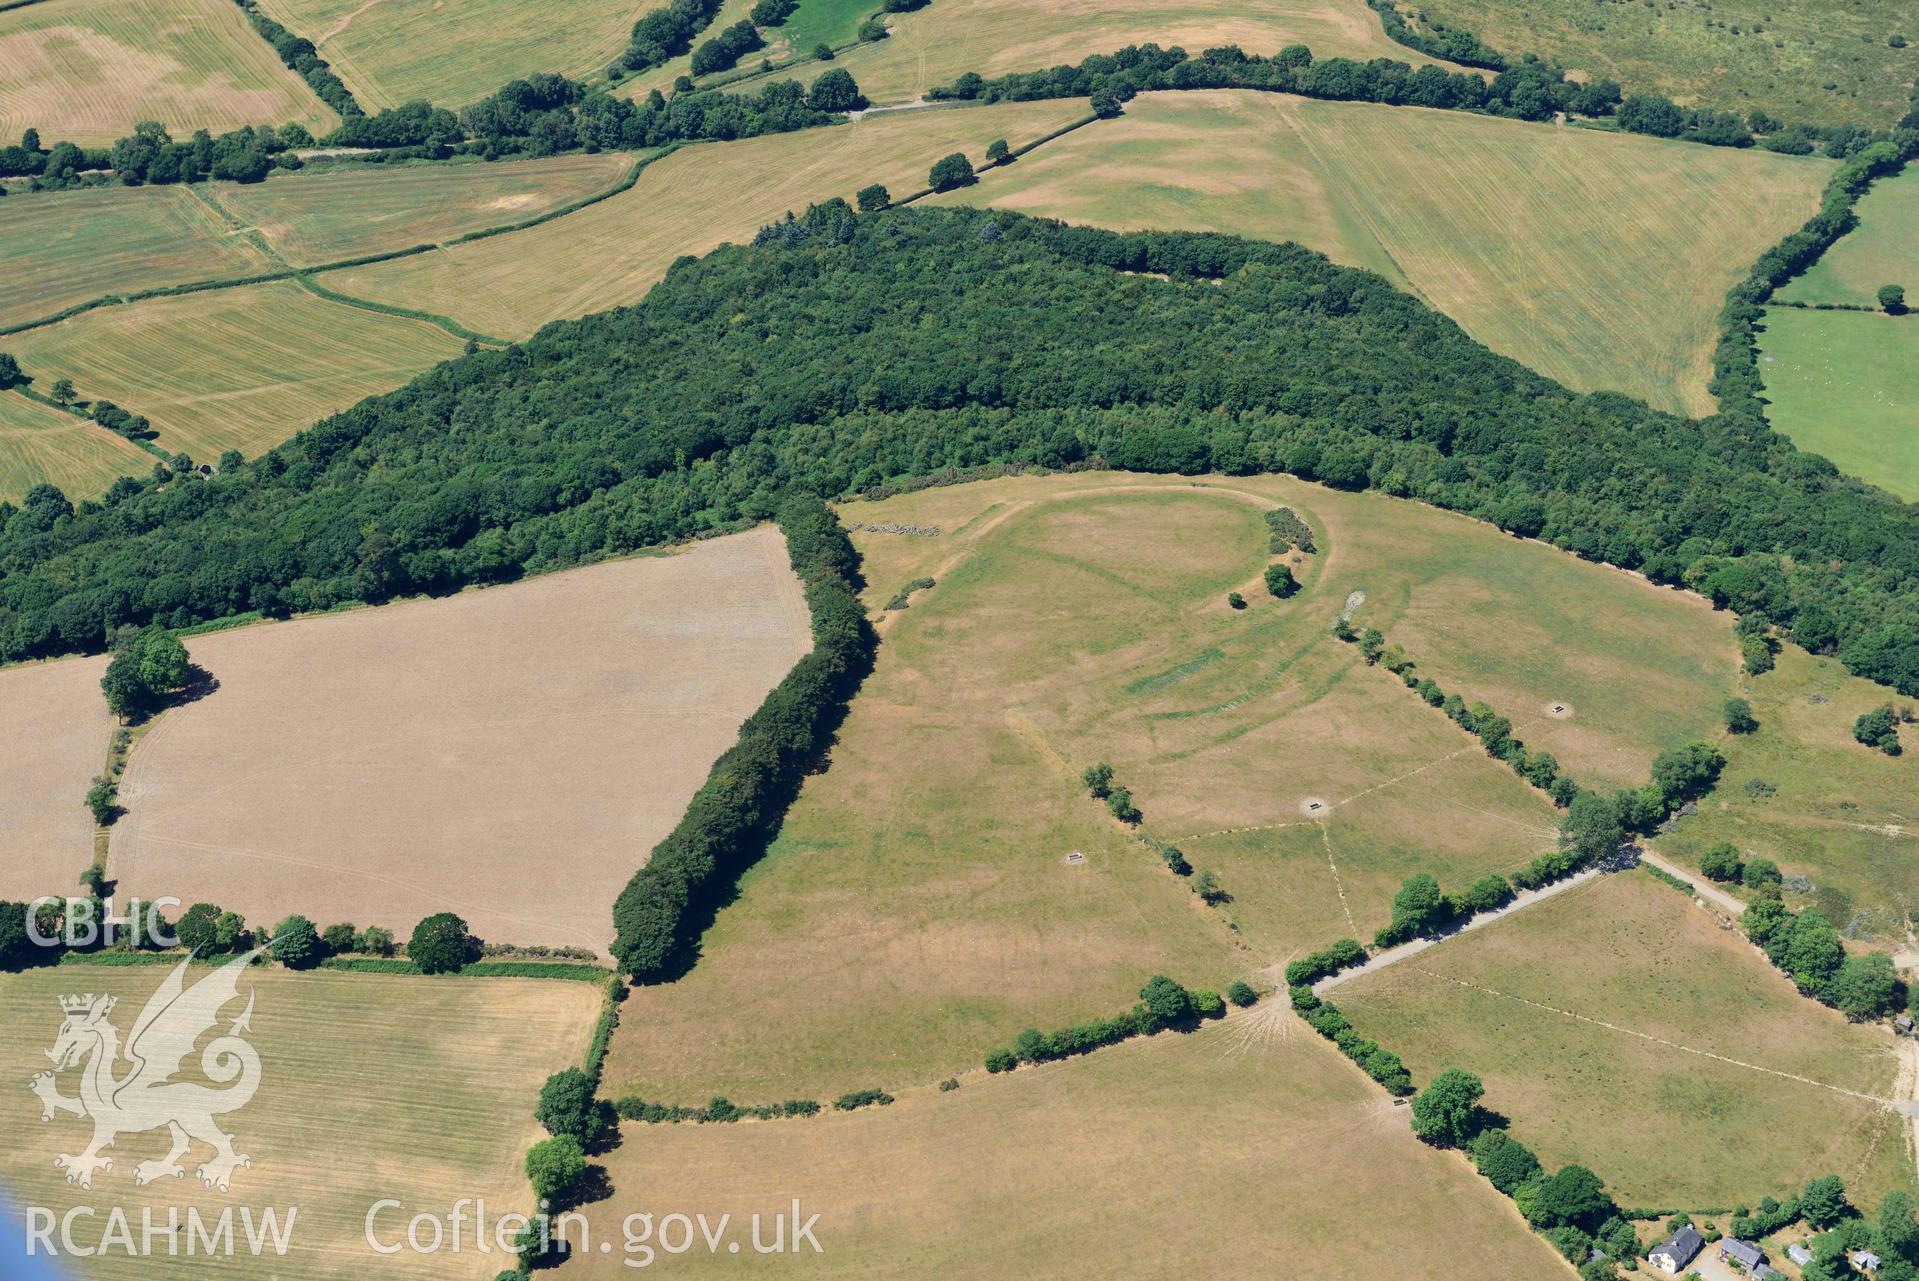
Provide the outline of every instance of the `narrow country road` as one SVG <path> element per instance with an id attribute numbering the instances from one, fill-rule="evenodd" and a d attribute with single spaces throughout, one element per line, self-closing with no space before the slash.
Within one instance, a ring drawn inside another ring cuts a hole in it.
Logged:
<path id="1" fill-rule="evenodd" d="M 1643 849 L 1639 852 L 1641 861 L 1687 883 L 1692 889 L 1695 895 L 1736 919 L 1745 911 L 1745 903 L 1689 870 L 1674 864 L 1661 855 Z"/>

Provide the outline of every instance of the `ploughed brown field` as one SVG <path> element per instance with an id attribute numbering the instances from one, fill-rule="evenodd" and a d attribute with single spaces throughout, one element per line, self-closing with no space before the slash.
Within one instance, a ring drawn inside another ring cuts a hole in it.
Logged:
<path id="1" fill-rule="evenodd" d="M 193 659 L 219 682 L 210 696 L 166 712 L 134 749 L 120 797 L 128 812 L 113 831 L 108 870 L 126 893 L 217 903 L 265 926 L 297 911 L 320 923 L 382 924 L 402 934 L 432 912 L 456 911 L 486 940 L 604 948 L 611 938 L 610 907 L 621 886 L 674 824 L 739 725 L 810 645 L 806 607 L 777 531 L 767 528 L 707 542 L 675 555 L 613 562 L 482 591 L 208 635 L 188 642 Z"/>

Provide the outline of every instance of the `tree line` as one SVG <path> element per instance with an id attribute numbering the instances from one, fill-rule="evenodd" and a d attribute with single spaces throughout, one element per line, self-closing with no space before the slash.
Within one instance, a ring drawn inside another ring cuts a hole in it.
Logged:
<path id="1" fill-rule="evenodd" d="M 1316 59 L 1307 45 L 1290 45 L 1270 57 L 1248 54 L 1234 44 L 1210 48 L 1195 58 L 1182 48 L 1147 43 L 1044 70 L 986 78 L 971 72 L 927 92 L 930 99 L 1021 101 L 1085 96 L 1098 115 L 1113 116 L 1138 93 L 1161 90 L 1238 89 L 1290 93 L 1312 98 L 1460 110 L 1539 122 L 1561 113 L 1610 122 L 1621 130 L 1714 145 L 1742 147 L 1756 145 L 1800 155 L 1818 148 L 1826 155 L 1841 159 L 1893 135 L 1850 124 L 1828 128 L 1784 124 L 1757 110 L 1744 119 L 1703 108 L 1683 108 L 1656 94 L 1627 94 L 1612 80 L 1574 81 L 1557 65 L 1533 58 L 1507 64 L 1491 79 L 1425 64 L 1417 69 L 1393 59 Z M 1892 133 L 1919 129 L 1918 107 Z"/>
<path id="2" fill-rule="evenodd" d="M 785 501 L 776 512 L 794 570 L 802 580 L 811 617 L 813 647 L 741 726 L 737 743 L 719 758 L 674 830 L 659 843 L 619 895 L 613 908 L 614 956 L 637 981 L 668 979 L 692 960 L 698 933 L 736 876 L 760 853 L 870 665 L 874 637 L 859 600 L 858 555 L 830 509 L 816 496 L 802 493 Z"/>
<path id="3" fill-rule="evenodd" d="M 833 67 L 805 86 L 794 80 L 776 81 L 746 95 L 693 89 L 690 80 L 670 97 L 656 90 L 636 103 L 554 73 L 538 73 L 511 81 L 486 98 L 455 111 L 419 100 L 372 114 L 349 113 L 332 132 L 317 140 L 300 124 L 243 127 L 215 136 L 201 129 L 184 141 L 176 140 L 160 122 L 142 122 L 107 148 L 82 148 L 66 141 L 45 147 L 37 130 L 27 128 L 18 144 L 0 148 L 0 177 L 30 176 L 36 189 L 56 190 L 105 180 L 106 170 L 127 185 L 201 182 L 209 178 L 242 182 L 262 181 L 274 168 L 299 169 L 303 163 L 294 151 L 310 146 L 374 149 L 378 161 L 545 156 L 576 150 L 632 150 L 688 140 L 731 140 L 825 125 L 867 104 L 851 74 Z"/>

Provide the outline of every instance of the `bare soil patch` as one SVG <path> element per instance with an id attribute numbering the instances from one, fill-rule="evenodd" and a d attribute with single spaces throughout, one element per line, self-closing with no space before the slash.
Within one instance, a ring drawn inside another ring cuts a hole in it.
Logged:
<path id="1" fill-rule="evenodd" d="M 129 812 L 113 833 L 110 870 L 130 892 L 213 901 L 267 924 L 289 913 L 404 930 L 433 911 L 455 910 L 487 939 L 604 948 L 610 936 L 610 906 L 620 887 L 673 825 L 740 723 L 809 646 L 806 609 L 777 532 L 769 528 L 701 544 L 676 556 L 621 561 L 458 596 L 204 636 L 189 643 L 193 658 L 221 681 L 217 694 L 167 714 L 135 750 L 121 794 Z"/>
<path id="2" fill-rule="evenodd" d="M 90 658 L 43 664 L 28 664 L 0 671 L 0 797 L 0 899 L 25 901 L 43 894 L 77 892 L 77 877 L 92 858 L 94 826 L 83 802 L 90 779 L 104 768 L 113 723 L 99 686 L 106 659 Z"/>

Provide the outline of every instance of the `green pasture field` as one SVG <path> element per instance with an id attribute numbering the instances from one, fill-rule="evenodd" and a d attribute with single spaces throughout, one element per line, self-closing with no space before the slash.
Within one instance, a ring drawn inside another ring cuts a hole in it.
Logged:
<path id="1" fill-rule="evenodd" d="M 1814 906 L 1851 935 L 1904 945 L 1919 907 L 1919 831 L 1913 798 L 1919 797 L 1919 732 L 1904 726 L 1905 754 L 1894 758 L 1855 742 L 1850 731 L 1857 716 L 1893 700 L 1885 688 L 1848 676 L 1835 658 L 1815 658 L 1789 646 L 1780 653 L 1776 670 L 1750 680 L 1746 692 L 1760 726 L 1754 734 L 1726 736 L 1720 747 L 1729 760 L 1721 784 L 1673 834 L 1659 839 L 1659 850 L 1696 865 L 1700 853 L 1719 842 L 1731 842 L 1745 857 L 1769 857 L 1789 875 L 1806 875 L 1812 886 L 1808 893 L 1787 892 L 1795 907 Z"/>
<path id="2" fill-rule="evenodd" d="M 253 185 L 211 184 L 211 195 L 245 224 L 259 231 L 290 263 L 307 266 L 445 240 L 461 234 L 527 219 L 602 191 L 620 180 L 636 160 L 626 153 L 600 153 L 479 164 L 316 168 Z"/>
<path id="3" fill-rule="evenodd" d="M 1728 289 L 1744 276 L 1759 253 L 1814 212 L 1829 163 L 1455 113 L 1230 91 L 1144 94 L 1120 118 L 1067 136 L 937 201 L 987 205 L 1124 229 L 1206 230 L 1303 243 L 1341 262 L 1375 271 L 1449 315 L 1481 342 L 1577 390 L 1621 390 L 1672 412 L 1707 415 L 1716 317 Z"/>
<path id="4" fill-rule="evenodd" d="M 1919 500 L 1919 317 L 1774 307 L 1767 311 L 1758 342 L 1770 423 L 1802 449 L 1825 455 L 1843 471 L 1879 485 L 1908 500 Z"/>
<path id="5" fill-rule="evenodd" d="M 18 502 L 35 484 L 53 483 L 74 500 L 98 496 L 120 475 L 142 475 L 153 467 L 154 457 L 109 431 L 15 393 L 0 393 L 0 501 Z"/>
<path id="6" fill-rule="evenodd" d="M 72 192 L 31 194 L 0 201 L 0 269 L 9 285 L 0 296 L 0 327 L 32 321 L 94 298 L 210 278 L 243 276 L 271 270 L 265 255 L 253 243 L 235 234 L 191 192 L 182 186 L 127 187 L 113 186 Z"/>
<path id="7" fill-rule="evenodd" d="M 0 143 L 13 143 L 25 127 L 38 128 L 45 146 L 62 139 L 85 145 L 103 145 L 129 133 L 139 121 L 157 120 L 182 140 L 200 127 L 218 133 L 244 125 L 300 123 L 317 135 L 333 129 L 339 119 L 254 31 L 232 0 L 143 0 L 139 3 L 103 3 L 98 0 L 44 0 L 0 13 L 0 66 L 8 71 L 0 90 Z"/>
<path id="8" fill-rule="evenodd" d="M 922 189 L 931 163 L 953 150 L 964 150 L 982 160 L 988 143 L 1003 136 L 1018 146 L 1088 114 L 1084 101 L 1059 101 L 882 114 L 853 124 L 684 148 L 648 167 L 632 190 L 532 230 L 486 239 L 400 260 L 326 274 L 324 284 L 356 296 L 448 315 L 481 332 L 523 338 L 547 323 L 638 301 L 678 256 L 705 253 L 724 242 L 747 242 L 761 226 L 833 196 L 849 200 L 868 183 L 883 182 L 896 196 Z"/>
<path id="9" fill-rule="evenodd" d="M 627 45 L 633 24 L 652 4 L 630 0 L 572 0 L 558 5 L 537 0 L 467 0 L 450 6 L 437 0 L 261 0 L 260 8 L 289 29 L 311 40 L 362 105 L 369 111 L 422 99 L 453 110 L 490 95 L 509 80 L 538 72 L 554 72 L 580 78 L 601 70 Z"/>
<path id="10" fill-rule="evenodd" d="M 1628 91 L 1663 93 L 1684 105 L 1699 105 L 1744 116 L 1757 107 L 1785 120 L 1827 125 L 1854 122 L 1884 129 L 1906 112 L 1908 91 L 1919 65 L 1919 26 L 1903 0 L 1715 0 L 1711 5 L 1638 3 L 1631 0 L 1423 0 L 1405 7 L 1435 21 L 1471 31 L 1512 58 L 1532 52 L 1594 77 L 1612 77 Z M 1898 34 L 1907 40 L 1906 48 L 1892 48 L 1888 40 Z"/>
<path id="11" fill-rule="evenodd" d="M 1679 892 L 1636 870 L 1602 878 L 1334 989 L 1333 998 L 1363 1034 L 1400 1053 L 1418 1081 L 1450 1065 L 1466 1068 L 1485 1080 L 1488 1105 L 1510 1118 L 1510 1130 L 1550 1167 L 1574 1161 L 1599 1173 L 1623 1205 L 1699 1208 L 1751 1204 L 1826 1173 L 1839 1173 L 1856 1204 L 1873 1206 L 1889 1190 L 1915 1188 L 1903 1119 L 1882 1101 L 1895 1091 L 1895 1039 L 1884 1027 L 1858 1025 L 1801 995 L 1757 950 Z"/>
<path id="12" fill-rule="evenodd" d="M 1830 247 L 1807 271 L 1777 292 L 1785 301 L 1878 307 L 1877 290 L 1884 284 L 1902 285 L 1914 301 L 1919 303 L 1919 171 L 1909 169 L 1876 182 L 1854 208 L 1859 224 Z"/>
<path id="13" fill-rule="evenodd" d="M 40 388 L 70 377 L 81 399 L 108 399 L 151 420 L 160 447 L 210 463 L 229 447 L 251 457 L 326 416 L 372 394 L 392 389 L 463 348 L 449 333 L 424 322 L 383 315 L 322 300 L 288 281 L 106 307 L 4 340 Z"/>
<path id="14" fill-rule="evenodd" d="M 1384 923 L 1401 879 L 1423 869 L 1455 887 L 1489 871 L 1510 871 L 1554 842 L 1557 812 L 1441 715 L 1330 635 L 1329 622 L 1356 590 L 1367 594 L 1354 619 L 1390 630 L 1456 598 L 1472 605 L 1420 661 L 1444 683 L 1451 654 L 1485 647 L 1484 680 L 1521 692 L 1536 711 L 1510 710 L 1523 735 L 1546 723 L 1545 700 L 1594 655 L 1581 638 L 1591 613 L 1618 612 L 1629 635 L 1662 630 L 1669 650 L 1726 648 L 1724 621 L 1640 581 L 1397 499 L 1341 494 L 1277 477 L 1213 479 L 1088 474 L 984 482 L 847 507 L 875 607 L 917 577 L 937 581 L 883 621 L 879 665 L 856 698 L 827 772 L 809 781 L 768 856 L 748 873 L 687 977 L 632 994 L 608 1066 L 608 1090 L 658 1098 L 829 1096 L 859 1086 L 909 1084 L 965 1068 L 1025 1025 L 1055 1025 L 1122 1010 L 1151 971 L 1203 986 L 1261 972 L 1344 934 L 1369 938 Z M 1681 657 L 1644 685 L 1579 713 L 1597 754 L 1647 759 L 1670 731 L 1662 716 L 1696 724 L 1723 696 Z M 1143 835 L 1179 845 L 1195 868 L 1215 870 L 1232 899 L 1211 910 L 1082 790 L 1079 772 L 1104 759 L 1144 810 Z M 1285 501 L 1313 526 L 1322 551 L 1293 559 L 1305 588 L 1286 602 L 1268 597 L 1259 578 L 1270 559 L 1261 510 Z M 865 524 L 939 525 L 939 538 L 867 533 Z M 1477 551 L 1440 575 L 1433 564 L 1454 539 Z M 1548 562 L 1585 578 L 1585 595 L 1562 591 Z M 1556 661 L 1534 653 L 1540 633 L 1559 639 Z M 1525 592 L 1535 575 L 1549 589 L 1545 608 Z M 1250 603 L 1239 613 L 1224 598 L 1237 589 Z"/>
<path id="15" fill-rule="evenodd" d="M 42 1124 L 40 1102 L 24 1083 L 49 1065 L 41 1051 L 52 1045 L 62 1022 L 57 997 L 88 992 L 113 994 L 119 1001 L 110 1018 L 123 1037 L 169 967 L 62 967 L 0 976 L 0 1018 L 9 1029 L 0 1064 L 12 1087 L 0 1093 L 0 1171 L 20 1202 L 54 1209 L 92 1205 L 99 1217 L 76 1230 L 80 1240 L 103 1231 L 110 1207 L 126 1211 L 139 1241 L 141 1207 L 151 1206 L 164 1226 L 168 1207 L 195 1208 L 211 1222 L 228 1205 L 298 1207 L 292 1248 L 269 1266 L 284 1281 L 342 1281 L 371 1274 L 408 1278 L 467 1278 L 474 1273 L 470 1225 L 465 1253 L 375 1255 L 365 1243 L 363 1221 L 374 1202 L 393 1197 L 411 1206 L 405 1215 L 380 1219 L 382 1232 L 427 1207 L 443 1216 L 459 1198 L 485 1196 L 492 1215 L 531 1209 L 531 1194 L 521 1169 L 522 1153 L 542 1134 L 531 1112 L 546 1075 L 582 1060 L 603 998 L 595 985 L 534 979 L 439 979 L 252 968 L 239 982 L 241 999 L 254 992 L 250 1041 L 261 1059 L 261 1084 L 251 1103 L 219 1121 L 253 1163 L 234 1172 L 229 1194 L 208 1189 L 192 1171 L 211 1151 L 196 1144 L 184 1177 L 135 1187 L 134 1165 L 166 1155 L 165 1132 L 123 1135 L 111 1151 L 113 1167 L 95 1174 L 90 1191 L 64 1183 L 52 1157 L 83 1150 L 91 1127 L 68 1114 Z M 163 1244 L 151 1258 L 128 1258 L 118 1252 L 87 1260 L 86 1276 L 106 1281 L 266 1275 L 251 1258 L 213 1264 L 204 1258 L 168 1257 Z M 63 1096 L 77 1094 L 76 1072 L 58 1079 Z M 203 980 L 214 968 L 194 966 L 187 982 Z M 185 1077 L 196 1080 L 199 1057 L 188 1056 Z M 237 1002 L 225 1011 L 222 1028 L 243 1008 Z"/>
<path id="16" fill-rule="evenodd" d="M 594 1245 L 557 1270 L 559 1281 L 633 1276 L 622 1250 L 622 1219 L 636 1210 L 731 1213 L 736 1230 L 800 1198 L 822 1248 L 779 1257 L 781 1273 L 810 1278 L 1073 1276 L 1294 1276 L 1326 1281 L 1361 1281 L 1413 1271 L 1429 1281 L 1473 1281 L 1486 1277 L 1572 1280 L 1573 1272 L 1462 1159 L 1413 1140 L 1405 1111 L 1276 1001 L 1189 1034 L 1167 1033 L 996 1078 L 974 1071 L 954 1091 L 912 1090 L 890 1106 L 764 1124 L 627 1126 L 624 1145 L 603 1158 L 617 1191 L 586 1210 Z M 762 1275 L 772 1260 L 702 1248 L 670 1258 L 656 1251 L 654 1265 L 697 1277 Z"/>

